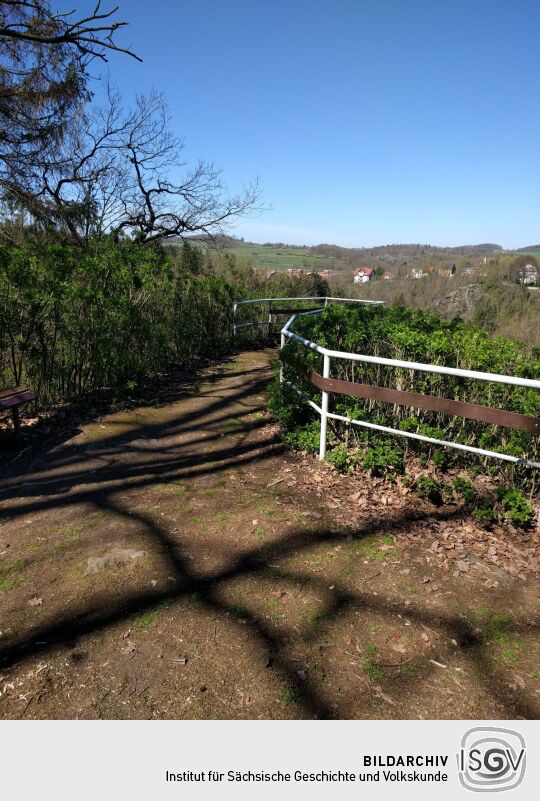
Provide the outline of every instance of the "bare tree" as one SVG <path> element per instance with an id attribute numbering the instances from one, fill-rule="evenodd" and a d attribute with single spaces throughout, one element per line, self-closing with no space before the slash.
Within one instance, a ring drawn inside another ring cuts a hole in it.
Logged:
<path id="1" fill-rule="evenodd" d="M 99 0 L 91 14 L 78 17 L 74 11 L 54 12 L 47 0 L 1 0 L 0 5 L 0 183 L 7 175 L 12 177 L 24 170 L 28 161 L 35 162 L 39 157 L 50 161 L 73 117 L 91 97 L 88 87 L 88 66 L 96 59 L 106 61 L 109 53 L 116 50 L 140 60 L 134 53 L 118 44 L 115 39 L 117 32 L 128 24 L 116 19 L 118 7 L 103 11 Z"/>
<path id="2" fill-rule="evenodd" d="M 169 131 L 166 103 L 160 94 L 137 98 L 134 109 L 123 110 L 119 94 L 109 89 L 106 106 L 81 110 L 73 119 L 52 159 L 27 160 L 24 169 L 13 174 L 4 183 L 10 197 L 28 211 L 37 225 L 52 226 L 71 240 L 81 243 L 90 237 L 108 232 L 125 233 L 142 243 L 173 237 L 184 237 L 198 233 L 220 235 L 234 220 L 257 209 L 259 194 L 257 182 L 252 183 L 233 195 L 225 192 L 220 171 L 212 163 L 200 161 L 190 168 L 182 157 L 185 145 Z"/>

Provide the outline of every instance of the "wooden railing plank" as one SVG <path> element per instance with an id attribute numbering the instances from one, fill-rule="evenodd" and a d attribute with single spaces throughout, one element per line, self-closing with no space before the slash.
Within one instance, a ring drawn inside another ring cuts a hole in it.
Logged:
<path id="1" fill-rule="evenodd" d="M 540 434 L 540 419 L 525 415 L 498 409 L 446 398 L 413 393 L 367 384 L 361 384 L 330 378 L 326 379 L 313 370 L 309 375 L 309 379 L 312 384 L 322 391 L 416 408 L 478 421 L 514 429 L 525 430 L 535 434 Z"/>

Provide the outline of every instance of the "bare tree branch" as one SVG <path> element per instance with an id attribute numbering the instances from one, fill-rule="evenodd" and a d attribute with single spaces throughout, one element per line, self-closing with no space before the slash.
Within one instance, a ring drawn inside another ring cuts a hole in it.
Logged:
<path id="1" fill-rule="evenodd" d="M 118 7 L 104 9 L 98 0 L 91 14 L 79 15 L 74 11 L 54 12 L 48 0 L 0 0 L 0 186 L 18 185 L 28 168 L 32 169 L 38 164 L 45 165 L 55 162 L 67 131 L 83 112 L 92 95 L 89 88 L 89 66 L 96 59 L 106 62 L 109 52 L 121 52 L 140 60 L 131 50 L 118 44 L 116 34 L 128 24 L 116 18 Z"/>
<path id="2" fill-rule="evenodd" d="M 123 110 L 119 94 L 109 88 L 106 105 L 89 113 L 82 112 L 74 119 L 50 162 L 27 160 L 25 167 L 4 184 L 12 196 L 29 211 L 37 225 L 52 226 L 70 239 L 82 244 L 87 237 L 113 232 L 130 236 L 141 244 L 200 233 L 214 236 L 225 232 L 235 219 L 257 212 L 260 192 L 256 181 L 232 196 L 225 191 L 221 173 L 212 163 L 200 161 L 189 169 L 182 157 L 184 146 L 169 130 L 167 109 L 162 96 L 158 94 L 138 98 L 132 110 Z"/>
<path id="3" fill-rule="evenodd" d="M 129 24 L 123 21 L 111 20 L 120 8 L 116 6 L 107 11 L 101 11 L 101 0 L 97 2 L 93 14 L 79 19 L 74 18 L 75 11 L 54 14 L 46 2 L 18 2 L 14 0 L 4 0 L 0 4 L 0 38 L 16 40 L 50 46 L 73 45 L 82 55 L 94 57 L 107 61 L 106 51 L 118 51 L 141 61 L 143 60 L 128 48 L 121 47 L 114 40 L 114 35 L 122 28 Z"/>

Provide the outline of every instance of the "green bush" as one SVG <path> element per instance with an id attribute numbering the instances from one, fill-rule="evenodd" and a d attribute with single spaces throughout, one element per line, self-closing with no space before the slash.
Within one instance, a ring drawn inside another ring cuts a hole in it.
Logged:
<path id="1" fill-rule="evenodd" d="M 335 467 L 338 472 L 345 473 L 349 471 L 354 465 L 354 464 L 348 451 L 344 445 L 338 445 L 328 452 L 326 457 L 327 461 Z"/>
<path id="2" fill-rule="evenodd" d="M 478 521 L 489 527 L 496 522 L 502 523 L 509 522 L 517 527 L 526 529 L 531 526 L 534 520 L 534 510 L 518 487 L 498 486 L 495 497 L 485 500 L 472 512 Z"/>
<path id="3" fill-rule="evenodd" d="M 414 489 L 419 496 L 427 499 L 439 507 L 443 502 L 443 485 L 434 479 L 428 476 L 420 476 L 415 480 Z"/>
<path id="4" fill-rule="evenodd" d="M 490 337 L 486 331 L 457 319 L 448 321 L 433 313 L 403 307 L 343 306 L 329 306 L 322 314 L 298 317 L 294 330 L 302 336 L 332 349 L 398 359 L 540 379 L 540 360 L 537 355 L 525 353 L 518 343 L 499 337 Z M 365 400 L 339 395 L 330 395 L 330 410 L 355 420 L 361 420 L 428 436 L 434 439 L 444 439 L 528 458 L 540 461 L 540 438 L 530 433 L 429 411 L 398 406 L 380 401 Z M 331 359 L 331 374 L 334 378 L 458 400 L 540 417 L 540 392 L 526 388 L 392 367 Z M 534 479 L 530 469 L 520 464 L 510 465 L 492 461 L 479 463 L 479 457 L 411 439 L 401 440 L 388 440 L 390 447 L 401 448 L 404 441 L 408 452 L 416 453 L 424 465 L 434 464 L 441 470 L 462 466 L 498 476 L 507 483 L 531 486 Z M 320 402 L 320 393 L 297 369 L 322 371 L 322 356 L 293 341 L 288 343 L 282 355 L 285 376 L 316 402 Z M 352 443 L 368 448 L 366 468 L 378 474 L 385 474 L 387 457 L 380 454 L 380 435 L 368 429 L 353 426 L 351 430 Z M 296 395 L 292 402 L 294 406 L 306 405 Z M 388 462 L 397 470 L 401 456 Z"/>
<path id="5" fill-rule="evenodd" d="M 465 503 L 472 503 L 476 498 L 477 493 L 473 484 L 469 481 L 461 477 L 457 477 L 454 479 L 453 486 L 456 494 L 462 497 Z"/>
<path id="6" fill-rule="evenodd" d="M 370 444 L 365 452 L 363 460 L 363 465 L 365 469 L 370 471 L 373 476 L 387 476 L 398 473 L 403 473 L 404 468 L 403 459 L 403 452 L 398 445 L 389 440 L 375 440 Z"/>
<path id="7" fill-rule="evenodd" d="M 216 275 L 195 275 L 180 261 L 176 263 L 160 249 L 104 238 L 91 243 L 84 249 L 58 243 L 51 239 L 48 244 L 19 246 L 0 244 L 0 385 L 29 384 L 37 394 L 40 406 L 68 400 L 105 388 L 117 394 L 132 391 L 148 372 L 165 370 L 200 357 L 217 358 L 231 350 L 232 305 L 237 289 Z"/>
<path id="8" fill-rule="evenodd" d="M 489 503 L 485 503 L 473 509 L 473 515 L 479 523 L 483 524 L 489 529 L 497 519 L 497 515 L 493 507 L 488 504 Z"/>
<path id="9" fill-rule="evenodd" d="M 292 388 L 276 379 L 272 383 L 269 388 L 268 407 L 273 416 L 289 433 L 293 433 L 294 429 L 304 427 L 307 423 L 312 421 L 312 415 L 309 407 L 298 395 Z"/>
<path id="10" fill-rule="evenodd" d="M 527 528 L 532 522 L 534 513 L 531 506 L 518 488 L 512 488 L 498 487 L 497 492 L 497 498 L 501 507 L 504 517 L 516 526 Z"/>
<path id="11" fill-rule="evenodd" d="M 318 452 L 320 443 L 320 425 L 318 421 L 314 421 L 302 427 L 293 428 L 290 432 L 286 432 L 284 436 L 285 443 L 293 450 L 302 450 L 310 452 Z"/>
<path id="12" fill-rule="evenodd" d="M 451 460 L 449 453 L 446 449 L 439 448 L 441 449 L 434 450 L 432 454 L 432 460 L 435 465 L 439 470 L 444 471 L 447 469 Z"/>

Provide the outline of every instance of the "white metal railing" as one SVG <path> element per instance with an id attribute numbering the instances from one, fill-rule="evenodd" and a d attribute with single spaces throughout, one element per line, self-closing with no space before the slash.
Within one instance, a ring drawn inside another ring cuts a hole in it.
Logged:
<path id="1" fill-rule="evenodd" d="M 324 308 L 331 302 L 352 303 L 357 303 L 375 305 L 384 305 L 384 301 L 376 301 L 360 299 L 344 298 L 325 296 L 306 296 L 308 297 L 258 298 L 240 301 L 236 301 L 233 306 L 233 319 L 236 320 L 236 315 L 240 307 L 257 304 L 268 305 L 268 317 L 265 319 L 240 323 L 234 323 L 233 328 L 234 334 L 243 329 L 254 326 L 259 326 L 272 325 L 274 321 L 274 315 L 272 311 L 273 304 L 279 303 L 302 302 L 321 302 Z"/>
<path id="2" fill-rule="evenodd" d="M 434 365 L 345 352 L 329 349 L 296 334 L 290 330 L 297 317 L 303 314 L 321 313 L 322 308 L 293 314 L 281 331 L 281 349 L 285 347 L 287 339 L 297 342 L 323 356 L 323 379 L 330 377 L 330 359 L 338 359 L 362 362 L 479 380 L 540 389 L 540 380 Z M 319 459 L 324 459 L 326 454 L 327 426 L 328 419 L 333 419 L 381 432 L 468 452 L 509 462 L 522 464 L 540 469 L 540 463 L 529 459 L 463 444 L 435 438 L 415 433 L 354 419 L 328 411 L 329 392 L 322 390 L 320 407 L 289 381 L 285 381 L 282 367 L 279 380 L 284 381 L 306 400 L 311 407 L 321 416 Z"/>

